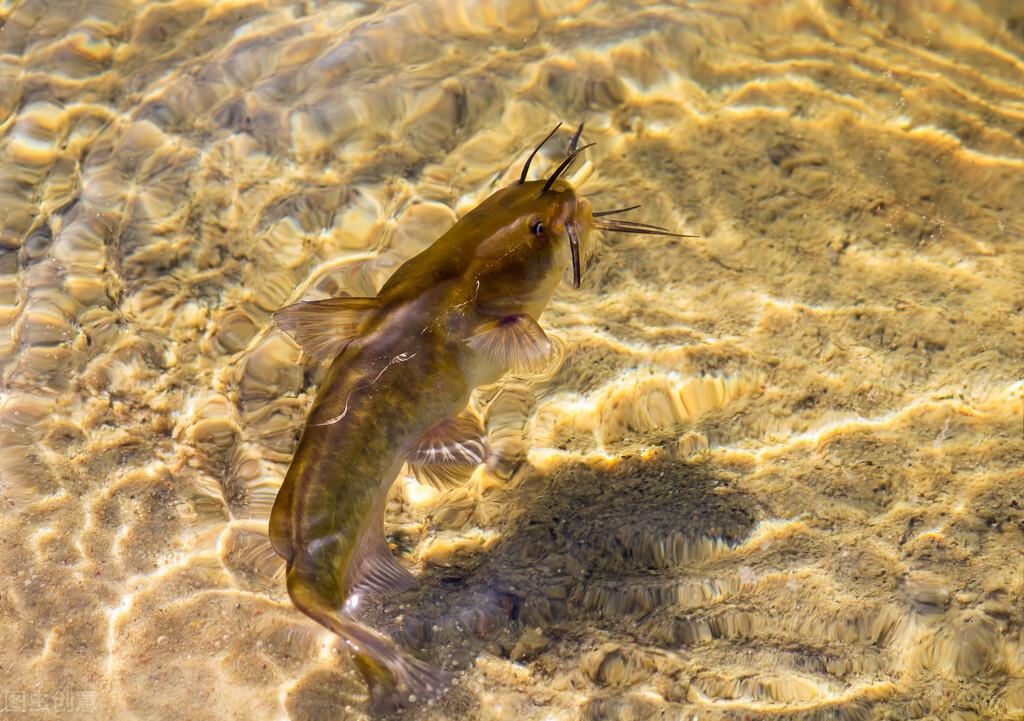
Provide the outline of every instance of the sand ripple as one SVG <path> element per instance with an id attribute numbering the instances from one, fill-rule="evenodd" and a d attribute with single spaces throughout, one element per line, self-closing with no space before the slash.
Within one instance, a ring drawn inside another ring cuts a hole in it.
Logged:
<path id="1" fill-rule="evenodd" d="M 349 4 L 183 0 L 154 4 L 21 0 L 0 5 L 0 515 L 3 709 L 41 718 L 359 718 L 364 688 L 336 643 L 291 608 L 265 537 L 266 519 L 321 373 L 271 324 L 270 313 L 294 299 L 373 293 L 390 273 L 515 172 L 531 144 L 557 120 L 587 120 L 588 160 L 574 176 L 599 210 L 642 202 L 644 219 L 701 235 L 688 241 L 606 236 L 595 244 L 581 291 L 561 290 L 543 320 L 563 351 L 560 365 L 478 394 L 496 457 L 465 486 L 442 494 L 402 479 L 387 515 L 394 549 L 424 577 L 421 591 L 373 609 L 374 621 L 424 656 L 465 673 L 447 705 L 420 715 L 488 719 L 725 719 L 1024 718 L 1024 381 L 1020 365 L 1024 276 L 1024 18 L 1014 2 L 627 2 L 472 0 Z"/>

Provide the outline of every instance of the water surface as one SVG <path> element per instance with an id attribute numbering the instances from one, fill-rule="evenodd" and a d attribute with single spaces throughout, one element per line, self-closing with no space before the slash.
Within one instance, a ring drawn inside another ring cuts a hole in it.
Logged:
<path id="1" fill-rule="evenodd" d="M 573 176 L 598 210 L 643 202 L 635 217 L 700 235 L 686 240 L 602 236 L 579 290 L 561 289 L 541 322 L 564 350 L 560 366 L 482 391 L 476 399 L 504 461 L 445 494 L 400 479 L 387 515 L 395 552 L 425 579 L 421 593 L 376 610 L 375 622 L 422 656 L 464 673 L 450 703 L 412 717 L 504 719 L 1024 719 L 1024 364 L 1024 13 L 1017 2 L 592 2 L 573 0 L 356 3 L 178 0 L 163 2 L 9 0 L 0 4 L 0 481 L 3 590 L 0 594 L 0 708 L 27 718 L 186 719 L 358 719 L 365 699 L 360 680 L 332 639 L 291 608 L 265 535 L 267 516 L 321 373 L 270 323 L 273 310 L 301 298 L 372 294 L 395 269 L 516 172 L 528 151 L 556 121 L 586 122 L 587 161 Z M 569 137 L 565 131 L 539 165 L 550 168 Z"/>

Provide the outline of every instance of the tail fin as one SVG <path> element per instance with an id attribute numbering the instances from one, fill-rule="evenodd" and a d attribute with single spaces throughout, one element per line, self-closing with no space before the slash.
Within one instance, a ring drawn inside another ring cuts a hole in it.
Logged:
<path id="1" fill-rule="evenodd" d="M 359 624 L 338 621 L 334 629 L 345 641 L 352 653 L 354 661 L 368 685 L 370 697 L 370 710 L 372 714 L 387 714 L 405 707 L 428 704 L 438 698 L 451 685 L 452 675 L 400 651 L 392 641 Z"/>
<path id="2" fill-rule="evenodd" d="M 342 617 L 338 611 L 325 603 L 315 587 L 308 582 L 294 565 L 288 572 L 288 591 L 294 605 L 303 613 L 340 636 L 351 651 L 355 664 L 367 683 L 370 696 L 370 710 L 373 715 L 391 713 L 403 708 L 428 704 L 442 695 L 451 683 L 451 675 L 403 652 L 389 639 L 365 626 Z"/>

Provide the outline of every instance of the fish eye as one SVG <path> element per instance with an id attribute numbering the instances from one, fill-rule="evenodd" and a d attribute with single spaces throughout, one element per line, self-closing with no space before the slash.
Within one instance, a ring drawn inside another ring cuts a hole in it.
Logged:
<path id="1" fill-rule="evenodd" d="M 531 219 L 529 227 L 531 231 L 535 235 L 540 235 L 544 233 L 544 225 L 540 217 L 535 217 Z"/>

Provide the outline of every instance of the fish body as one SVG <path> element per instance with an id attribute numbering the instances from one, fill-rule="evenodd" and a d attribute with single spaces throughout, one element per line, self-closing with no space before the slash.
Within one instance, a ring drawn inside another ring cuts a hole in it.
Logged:
<path id="1" fill-rule="evenodd" d="M 398 651 L 389 641 L 355 622 L 355 611 L 362 592 L 387 592 L 413 585 L 412 577 L 392 557 L 383 536 L 383 517 L 388 491 L 406 461 L 418 461 L 425 465 L 473 465 L 483 460 L 482 438 L 475 434 L 472 422 L 460 418 L 475 386 L 495 381 L 511 367 L 535 367 L 545 362 L 552 348 L 536 322 L 570 263 L 566 224 L 587 228 L 575 218 L 580 209 L 589 216 L 589 205 L 563 182 L 542 193 L 542 180 L 498 190 L 434 243 L 395 271 L 374 299 L 337 299 L 334 304 L 303 303 L 279 311 L 278 322 L 298 339 L 330 335 L 335 310 L 344 315 L 335 356 L 323 380 L 271 514 L 270 537 L 275 550 L 286 560 L 289 595 L 299 609 L 345 638 L 369 684 L 373 709 L 383 711 L 435 694 L 447 681 L 446 675 Z"/>
<path id="2" fill-rule="evenodd" d="M 446 674 L 400 652 L 391 642 L 354 621 L 359 599 L 354 590 L 385 592 L 410 587 L 412 578 L 391 556 L 383 535 L 383 517 L 388 491 L 405 460 L 406 453 L 427 428 L 464 409 L 471 390 L 458 370 L 456 349 L 434 331 L 402 346 L 416 349 L 397 352 L 389 346 L 387 333 L 346 349 L 331 365 L 310 414 L 294 458 L 271 515 L 271 541 L 287 562 L 287 588 L 295 606 L 342 637 L 353 651 L 358 667 L 371 685 L 373 710 L 384 713 L 413 699 L 435 696 L 449 682 Z"/>
<path id="3" fill-rule="evenodd" d="M 294 337 L 309 355 L 330 362 L 271 514 L 269 534 L 274 550 L 287 561 L 287 588 L 295 607 L 344 638 L 369 687 L 372 712 L 385 712 L 436 696 L 448 684 L 448 675 L 404 653 L 388 639 L 356 622 L 359 600 L 364 593 L 387 593 L 415 585 L 413 577 L 392 556 L 384 539 L 383 518 L 388 491 L 406 461 L 424 470 L 424 477 L 445 484 L 453 468 L 471 468 L 485 458 L 481 427 L 464 413 L 474 387 L 495 381 L 509 369 L 522 370 L 545 366 L 553 348 L 537 321 L 567 269 L 573 269 L 573 284 L 579 286 L 580 242 L 586 242 L 594 221 L 590 204 L 558 176 L 577 154 L 578 130 L 567 158 L 547 181 L 527 181 L 528 160 L 519 182 L 495 192 L 425 250 L 398 268 L 374 298 L 337 298 L 291 305 L 274 314 L 279 326 Z"/>

